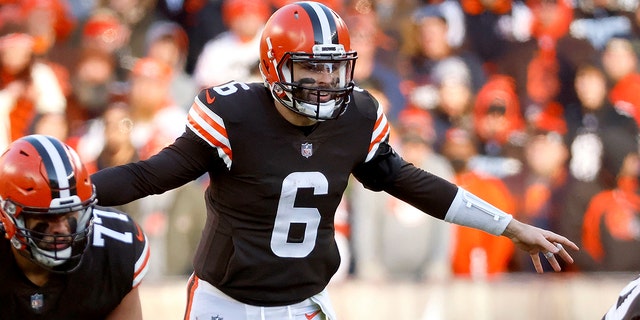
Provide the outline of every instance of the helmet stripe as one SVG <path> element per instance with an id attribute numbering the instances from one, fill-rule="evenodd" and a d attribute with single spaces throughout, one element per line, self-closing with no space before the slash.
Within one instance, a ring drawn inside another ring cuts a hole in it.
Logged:
<path id="1" fill-rule="evenodd" d="M 314 40 L 316 44 L 339 44 L 337 28 L 331 10 L 325 6 L 321 6 L 316 3 L 309 2 L 300 4 L 307 13 L 311 20 L 314 31 Z"/>
<path id="2" fill-rule="evenodd" d="M 52 198 L 71 197 L 71 190 L 70 186 L 75 184 L 75 178 L 72 166 L 66 154 L 65 147 L 57 140 L 41 135 L 32 135 L 25 138 L 34 146 L 42 159 L 45 170 L 49 179 L 50 186 L 52 193 Z"/>

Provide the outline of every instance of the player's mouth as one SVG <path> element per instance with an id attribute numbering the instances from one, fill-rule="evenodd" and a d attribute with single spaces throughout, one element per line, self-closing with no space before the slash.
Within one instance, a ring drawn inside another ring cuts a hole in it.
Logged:
<path id="1" fill-rule="evenodd" d="M 54 251 L 58 251 L 66 249 L 71 246 L 71 237 L 67 236 L 63 236 L 65 237 L 55 237 L 55 239 L 44 239 L 46 240 L 40 242 L 38 246 L 43 249 L 45 250 Z"/>
<path id="2" fill-rule="evenodd" d="M 318 101 L 322 103 L 329 101 L 331 98 L 331 94 L 323 92 L 314 92 L 309 94 L 310 101 Z"/>

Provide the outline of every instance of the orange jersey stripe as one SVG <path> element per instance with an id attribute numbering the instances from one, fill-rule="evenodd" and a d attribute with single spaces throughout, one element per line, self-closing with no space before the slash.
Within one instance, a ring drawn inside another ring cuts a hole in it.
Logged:
<path id="1" fill-rule="evenodd" d="M 185 320 L 189 320 L 190 318 L 191 311 L 193 300 L 194 294 L 196 290 L 198 287 L 198 280 L 199 280 L 195 274 L 192 274 L 192 275 L 188 282 L 190 287 L 189 288 L 187 300 L 187 305 L 185 315 Z"/>
<path id="2" fill-rule="evenodd" d="M 372 157 L 373 158 L 378 148 L 379 144 L 385 140 L 389 136 L 390 132 L 390 125 L 380 107 L 378 111 L 377 113 L 378 117 L 374 125 L 372 135 L 372 139 L 370 143 L 367 157 L 365 161 L 369 161 Z"/>
<path id="3" fill-rule="evenodd" d="M 201 104 L 197 102 L 192 105 L 192 107 L 188 114 L 188 121 L 187 125 L 198 135 L 209 144 L 218 150 L 219 156 L 224 160 L 228 167 L 230 166 L 232 158 L 232 151 L 228 139 L 228 135 L 222 120 L 213 112 L 205 110 Z"/>
<path id="4" fill-rule="evenodd" d="M 134 270 L 133 283 L 134 288 L 138 286 L 141 282 L 144 276 L 148 270 L 149 265 L 148 263 L 150 259 L 150 252 L 148 240 L 145 234 L 144 238 L 145 242 L 144 252 L 143 255 L 142 260 L 138 260 L 136 263 L 136 270 Z"/>

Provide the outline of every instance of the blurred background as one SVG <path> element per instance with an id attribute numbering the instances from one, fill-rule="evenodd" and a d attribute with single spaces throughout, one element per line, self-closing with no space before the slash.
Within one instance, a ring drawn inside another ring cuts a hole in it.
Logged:
<path id="1" fill-rule="evenodd" d="M 444 319 L 599 319 L 617 297 L 618 292 L 640 272 L 640 219 L 638 126 L 640 122 L 640 5 L 636 0 L 320 0 L 340 14 L 349 26 L 352 48 L 359 53 L 354 76 L 356 84 L 376 96 L 392 125 L 391 143 L 407 161 L 458 184 L 524 221 L 565 235 L 580 246 L 573 265 L 564 263 L 562 273 L 536 275 L 528 255 L 515 249 L 509 240 L 436 220 L 383 193 L 371 192 L 352 182 L 334 219 L 343 263 L 331 283 L 330 291 L 341 318 Z M 185 116 L 199 90 L 231 81 L 263 81 L 257 68 L 260 32 L 270 13 L 290 0 L 0 0 L 0 149 L 22 135 L 36 133 L 54 135 L 75 148 L 92 171 L 149 157 L 183 133 Z M 121 207 L 141 224 L 152 244 L 151 268 L 142 287 L 145 312 L 152 319 L 180 318 L 186 294 L 184 287 L 205 217 L 203 191 L 209 181 L 204 177 L 162 195 L 145 198 Z"/>

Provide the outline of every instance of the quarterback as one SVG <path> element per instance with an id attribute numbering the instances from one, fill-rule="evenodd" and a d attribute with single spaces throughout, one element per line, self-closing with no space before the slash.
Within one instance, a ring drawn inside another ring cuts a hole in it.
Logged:
<path id="1" fill-rule="evenodd" d="M 102 170 L 92 175 L 101 204 L 107 205 L 123 204 L 148 195 L 161 193 L 208 174 L 210 182 L 204 196 L 207 206 L 207 220 L 194 260 L 194 272 L 190 280 L 185 319 L 336 319 L 325 288 L 339 265 L 340 259 L 334 236 L 334 214 L 352 175 L 369 189 L 386 192 L 409 203 L 436 218 L 477 228 L 498 236 L 507 236 L 520 248 L 530 253 L 535 267 L 541 270 L 540 253 L 548 253 L 548 259 L 557 271 L 561 269 L 555 255 L 571 262 L 567 249 L 579 249 L 563 236 L 522 223 L 463 189 L 404 161 L 389 145 L 389 123 L 377 102 L 368 92 L 357 87 L 352 80 L 357 54 L 351 50 L 349 34 L 344 21 L 324 4 L 304 1 L 286 5 L 274 12 L 264 27 L 260 44 L 260 70 L 265 82 L 249 83 L 231 81 L 222 85 L 203 89 L 195 99 L 186 119 L 186 131 L 175 142 L 147 160 Z"/>

